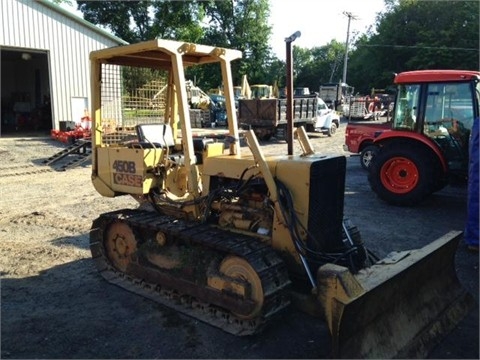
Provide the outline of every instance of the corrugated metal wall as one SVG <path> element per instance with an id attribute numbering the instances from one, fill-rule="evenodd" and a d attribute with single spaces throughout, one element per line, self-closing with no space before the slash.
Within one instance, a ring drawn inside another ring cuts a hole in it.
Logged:
<path id="1" fill-rule="evenodd" d="M 59 120 L 77 120 L 72 118 L 71 99 L 75 97 L 87 97 L 90 104 L 90 96 L 89 53 L 94 50 L 119 45 L 122 41 L 115 41 L 114 37 L 107 36 L 100 31 L 96 31 L 81 21 L 75 20 L 52 7 L 33 0 L 0 0 L 0 46 L 11 48 L 21 48 L 47 51 L 49 56 L 52 114 L 57 130 Z"/>

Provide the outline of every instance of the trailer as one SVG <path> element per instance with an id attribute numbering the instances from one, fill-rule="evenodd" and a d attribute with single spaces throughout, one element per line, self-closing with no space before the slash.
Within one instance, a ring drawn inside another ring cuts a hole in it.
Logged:
<path id="1" fill-rule="evenodd" d="M 239 128 L 246 130 L 252 129 L 258 137 L 263 140 L 269 140 L 272 136 L 285 141 L 287 134 L 286 99 L 240 99 L 238 108 Z M 308 132 L 320 132 L 329 136 L 333 135 L 339 126 L 340 120 L 339 116 L 335 111 L 328 108 L 324 101 L 315 94 L 310 96 L 294 97 L 293 102 L 293 123 L 294 127 L 304 126 Z"/>

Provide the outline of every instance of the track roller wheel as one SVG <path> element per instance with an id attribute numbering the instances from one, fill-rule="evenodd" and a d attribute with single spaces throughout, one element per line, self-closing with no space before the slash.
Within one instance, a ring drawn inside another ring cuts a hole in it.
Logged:
<path id="1" fill-rule="evenodd" d="M 104 241 L 104 245 L 107 257 L 113 266 L 122 272 L 126 272 L 128 265 L 131 260 L 131 255 L 136 252 L 137 249 L 135 236 L 129 225 L 121 222 L 115 222 L 110 225 L 107 231 Z"/>
<path id="2" fill-rule="evenodd" d="M 257 273 L 249 263 L 245 259 L 235 256 L 229 256 L 224 259 L 220 265 L 219 269 L 220 273 L 233 279 L 238 279 L 246 282 L 249 286 L 249 292 L 248 290 L 246 296 L 257 304 L 249 314 L 242 314 L 232 313 L 237 317 L 243 319 L 250 319 L 254 318 L 260 314 L 263 305 L 264 297 L 262 283 Z"/>

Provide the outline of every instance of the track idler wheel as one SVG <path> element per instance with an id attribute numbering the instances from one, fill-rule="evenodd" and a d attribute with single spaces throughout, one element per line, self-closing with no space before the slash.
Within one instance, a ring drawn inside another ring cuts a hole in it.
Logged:
<path id="1" fill-rule="evenodd" d="M 114 222 L 109 226 L 104 239 L 104 245 L 107 257 L 113 266 L 120 271 L 125 273 L 129 264 L 131 261 L 131 255 L 136 252 L 137 248 L 135 236 L 132 230 L 128 224 L 120 222 Z"/>

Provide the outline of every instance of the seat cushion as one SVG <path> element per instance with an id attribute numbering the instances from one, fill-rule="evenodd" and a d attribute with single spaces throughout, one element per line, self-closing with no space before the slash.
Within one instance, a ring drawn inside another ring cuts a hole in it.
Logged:
<path id="1" fill-rule="evenodd" d="M 142 125 L 137 125 L 136 129 L 138 137 L 140 143 L 150 143 L 154 145 L 149 147 L 160 147 L 164 148 L 169 147 L 174 147 L 175 143 L 171 126 L 168 124 L 140 124 Z"/>

